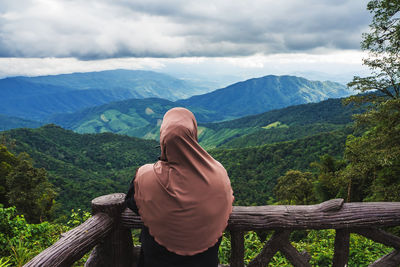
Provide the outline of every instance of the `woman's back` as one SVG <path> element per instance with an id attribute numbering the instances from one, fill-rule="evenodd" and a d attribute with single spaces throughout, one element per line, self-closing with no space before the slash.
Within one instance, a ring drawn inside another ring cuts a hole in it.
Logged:
<path id="1" fill-rule="evenodd" d="M 219 239 L 227 225 L 228 218 L 232 210 L 233 195 L 228 176 L 222 165 L 214 159 L 197 143 L 197 124 L 193 114 L 185 108 L 173 108 L 165 114 L 160 131 L 161 156 L 159 161 L 154 164 L 147 164 L 138 169 L 135 180 L 135 200 L 144 224 L 148 227 L 150 239 L 143 243 L 144 256 L 157 250 L 149 244 L 154 236 L 155 243 L 165 248 L 168 253 L 161 253 L 169 259 L 175 258 L 171 255 L 177 255 L 177 259 L 184 261 L 191 257 L 212 251 L 213 255 L 218 252 Z M 213 264 L 201 266 L 218 266 Z"/>

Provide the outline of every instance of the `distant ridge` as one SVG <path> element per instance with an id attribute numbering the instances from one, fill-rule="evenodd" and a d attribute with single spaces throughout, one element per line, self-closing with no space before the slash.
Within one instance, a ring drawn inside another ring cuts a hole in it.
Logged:
<path id="1" fill-rule="evenodd" d="M 58 113 L 64 113 L 77 111 L 84 108 L 91 107 L 115 101 L 135 98 L 139 99 L 153 97 L 175 100 L 188 97 L 192 95 L 209 91 L 209 89 L 199 87 L 187 82 L 165 74 L 150 71 L 128 70 L 108 70 L 110 71 L 91 72 L 32 77 L 13 77 L 0 79 L 0 114 L 4 114 L 34 120 L 43 120 L 52 115 Z"/>
<path id="2" fill-rule="evenodd" d="M 3 131 L 16 128 L 36 128 L 42 126 L 43 124 L 39 122 L 23 119 L 16 117 L 9 116 L 1 114 L 0 115 L 0 131 Z"/>
<path id="3" fill-rule="evenodd" d="M 263 77 L 251 79 L 233 84 L 227 87 L 208 93 L 191 97 L 187 99 L 176 101 L 181 104 L 190 108 L 193 107 L 206 109 L 216 112 L 218 116 L 213 117 L 214 121 L 235 118 L 264 112 L 275 109 L 283 108 L 288 106 L 321 101 L 330 98 L 337 98 L 350 95 L 352 93 L 343 85 L 338 83 L 326 81 L 325 82 L 315 81 L 310 81 L 304 78 L 292 76 L 278 76 L 271 75 Z"/>
<path id="4" fill-rule="evenodd" d="M 362 112 L 364 108 L 356 108 L 351 105 L 342 105 L 342 99 L 329 99 L 316 103 L 312 103 L 290 106 L 285 108 L 273 110 L 263 113 L 244 117 L 233 120 L 215 123 L 211 123 L 199 124 L 199 140 L 202 145 L 207 148 L 218 147 L 225 147 L 232 148 L 254 146 L 277 142 L 287 141 L 305 137 L 323 132 L 342 131 L 349 133 L 350 127 L 353 122 L 352 115 Z"/>
<path id="5" fill-rule="evenodd" d="M 75 90 L 97 89 L 104 90 L 112 90 L 127 89 L 137 94 L 138 98 L 144 98 L 153 97 L 164 98 L 170 100 L 175 100 L 185 98 L 196 94 L 203 93 L 205 88 L 200 88 L 181 80 L 167 74 L 152 71 L 142 70 L 136 70 L 117 69 L 113 70 L 109 70 L 90 72 L 81 72 L 69 74 L 52 75 L 32 77 L 15 77 L 27 81 L 34 83 L 58 86 L 69 87 Z"/>

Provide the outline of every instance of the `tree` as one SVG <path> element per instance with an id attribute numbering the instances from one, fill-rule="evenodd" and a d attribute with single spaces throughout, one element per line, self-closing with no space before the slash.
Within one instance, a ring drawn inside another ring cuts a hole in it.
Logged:
<path id="1" fill-rule="evenodd" d="M 370 33 L 363 33 L 363 40 L 360 47 L 365 51 L 367 51 L 369 56 L 363 60 L 363 64 L 369 67 L 372 72 L 371 76 L 362 78 L 357 76 L 347 85 L 361 92 L 368 92 L 372 90 L 377 90 L 382 95 L 373 95 L 382 101 L 382 98 L 400 99 L 400 86 L 399 82 L 400 74 L 400 60 L 399 56 L 400 48 L 400 22 L 398 15 L 400 8 L 400 2 L 397 0 L 373 0 L 368 3 L 367 8 L 373 15 L 373 19 L 370 25 Z M 370 94 L 366 101 L 371 101 Z M 356 99 L 353 96 L 352 100 Z"/>
<path id="2" fill-rule="evenodd" d="M 341 171 L 346 165 L 345 160 L 337 160 L 329 154 L 324 154 L 326 155 L 321 156 L 319 162 L 311 162 L 310 166 L 318 169 L 318 173 L 316 185 L 316 196 L 320 202 L 339 197 L 344 198 L 346 197 L 347 189 L 348 186 L 345 180 L 342 178 Z"/>
<path id="3" fill-rule="evenodd" d="M 36 223 L 50 218 L 53 212 L 56 194 L 52 184 L 48 182 L 46 169 L 41 168 L 39 169 L 34 167 L 31 159 L 28 154 L 24 153 L 19 154 L 17 157 L 7 150 L 7 149 L 4 145 L 0 145 L 0 203 L 6 206 L 15 206 L 19 212 L 23 214 L 29 222 L 33 222 Z"/>
<path id="4" fill-rule="evenodd" d="M 0 203 L 6 205 L 8 205 L 8 200 L 6 195 L 8 191 L 8 188 L 6 182 L 6 178 L 13 169 L 16 164 L 17 164 L 18 160 L 14 155 L 7 150 L 6 146 L 2 145 L 0 145 Z"/>
<path id="5" fill-rule="evenodd" d="M 400 101 L 396 100 L 381 103 L 375 110 L 369 112 L 363 116 L 364 121 L 364 125 L 367 125 L 367 130 L 361 137 L 350 136 L 346 142 L 345 157 L 348 160 L 349 164 L 343 172 L 344 177 L 351 185 L 351 199 L 354 201 L 368 200 L 381 201 L 400 201 Z"/>
<path id="6" fill-rule="evenodd" d="M 277 183 L 274 189 L 276 198 L 281 204 L 310 204 L 315 203 L 314 187 L 313 182 L 314 180 L 312 174 L 309 172 L 303 172 L 296 170 L 288 170 L 285 175 L 278 178 Z"/>
<path id="7" fill-rule="evenodd" d="M 368 77 L 355 77 L 347 86 L 366 94 L 349 97 L 346 102 L 367 103 L 367 111 L 356 116 L 356 125 L 365 131 L 360 137 L 350 136 L 346 143 L 345 158 L 349 163 L 343 173 L 345 178 L 351 186 L 351 200 L 400 200 L 400 93 L 400 20 L 399 16 L 400 6 L 400 0 L 374 0 L 369 2 L 367 8 L 373 15 L 373 19 L 370 25 L 370 32 L 363 34 L 362 49 L 368 52 L 368 58 L 364 59 L 363 64 L 369 67 L 372 74 Z"/>

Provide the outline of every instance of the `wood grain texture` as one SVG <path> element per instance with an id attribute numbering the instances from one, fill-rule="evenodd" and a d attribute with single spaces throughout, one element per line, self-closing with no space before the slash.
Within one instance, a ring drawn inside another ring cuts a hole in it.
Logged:
<path id="1" fill-rule="evenodd" d="M 400 225 L 400 202 L 343 203 L 343 200 L 332 200 L 316 205 L 282 205 L 260 206 L 234 206 L 233 211 L 229 219 L 228 230 L 240 231 L 288 229 L 294 230 L 311 229 L 341 229 L 360 228 L 383 227 Z M 125 209 L 121 215 L 121 226 L 128 228 L 140 228 L 142 224 L 140 217 L 128 209 Z"/>
<path id="2" fill-rule="evenodd" d="M 230 266 L 233 267 L 244 267 L 244 232 L 240 231 L 232 231 L 230 232 L 231 238 L 231 253 Z"/>
<path id="3" fill-rule="evenodd" d="M 366 228 L 361 228 L 359 229 L 352 229 L 352 232 L 362 235 L 367 238 L 379 243 L 381 243 L 387 246 L 390 246 L 400 250 L 400 237 L 394 235 L 386 232 L 382 230 L 373 228 L 365 229 Z"/>
<path id="4" fill-rule="evenodd" d="M 105 213 L 109 215 L 114 218 L 118 218 L 125 207 L 125 194 L 123 193 L 113 193 L 115 194 L 104 195 L 96 198 L 92 200 L 91 204 L 92 210 L 92 214 L 95 214 L 101 212 Z"/>
<path id="5" fill-rule="evenodd" d="M 231 267 L 244 267 L 244 232 L 251 230 L 256 231 L 275 230 L 274 234 L 258 256 L 250 263 L 249 267 L 266 266 L 279 249 L 294 266 L 309 266 L 309 255 L 300 253 L 289 243 L 289 235 L 292 230 L 315 229 L 337 229 L 337 234 L 335 246 L 334 266 L 345 266 L 348 256 L 348 241 L 350 232 L 360 234 L 377 242 L 400 249 L 400 238 L 375 228 L 400 225 L 400 202 L 362 203 L 344 203 L 343 199 L 335 199 L 315 205 L 296 205 L 250 206 L 252 207 L 235 206 L 229 220 L 227 229 L 232 233 Z M 130 267 L 134 266 L 134 256 L 130 228 L 139 228 L 143 226 L 140 216 L 126 208 L 124 202 L 125 194 L 119 193 L 98 197 L 92 201 L 93 216 L 81 225 L 62 235 L 61 239 L 28 262 L 25 266 L 70 266 L 96 245 L 85 267 L 111 266 Z M 374 262 L 369 266 L 400 266 L 400 251 L 394 250 L 393 252 Z"/>
<path id="6" fill-rule="evenodd" d="M 92 200 L 92 214 L 105 213 L 114 218 L 114 226 L 112 232 L 100 243 L 94 249 L 84 267 L 100 267 L 104 266 L 123 267 L 131 267 L 133 264 L 133 257 L 134 259 L 132 237 L 130 229 L 123 228 L 120 224 L 120 216 L 122 211 L 125 207 L 125 194 L 120 193 L 101 196 Z"/>
<path id="7" fill-rule="evenodd" d="M 290 262 L 293 266 L 298 267 L 311 267 L 311 265 L 308 261 L 308 257 L 305 257 L 303 254 L 299 253 L 297 249 L 293 247 L 294 246 L 290 243 L 289 239 L 285 239 L 287 240 L 284 240 L 279 249 L 282 253 Z"/>
<path id="8" fill-rule="evenodd" d="M 283 231 L 279 230 L 275 231 L 271 238 L 267 241 L 262 250 L 249 264 L 248 267 L 263 267 L 267 266 L 279 249 L 281 245 L 282 244 L 287 240 L 289 240 L 289 237 L 291 232 L 288 230 Z"/>
<path id="9" fill-rule="evenodd" d="M 368 266 L 370 267 L 396 267 L 400 266 L 400 251 L 395 250 L 390 253 L 384 256 L 373 263 Z"/>
<path id="10" fill-rule="evenodd" d="M 339 229 L 337 230 L 336 231 L 336 235 L 335 239 L 334 248 L 333 267 L 343 267 L 347 266 L 349 254 L 349 248 L 350 234 L 349 230 L 345 229 Z"/>

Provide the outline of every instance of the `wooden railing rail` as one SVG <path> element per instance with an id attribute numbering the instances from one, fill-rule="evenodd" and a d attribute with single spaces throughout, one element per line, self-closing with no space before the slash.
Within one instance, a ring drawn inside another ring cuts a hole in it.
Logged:
<path id="1" fill-rule="evenodd" d="M 332 266 L 347 266 L 349 254 L 349 238 L 351 233 L 360 234 L 372 240 L 394 248 L 393 252 L 368 265 L 374 267 L 379 266 L 392 267 L 400 265 L 400 238 L 377 228 L 400 225 L 400 202 L 346 203 L 341 199 L 334 199 L 315 205 L 296 205 L 250 206 L 252 207 L 235 206 L 229 220 L 227 230 L 231 235 L 231 267 L 244 267 L 244 232 L 251 230 L 257 231 L 274 230 L 273 235 L 266 243 L 259 255 L 250 263 L 247 267 L 265 266 L 269 263 L 274 255 L 279 251 L 295 266 L 310 266 L 310 255 L 306 252 L 299 252 L 291 244 L 289 240 L 290 233 L 295 230 L 314 229 L 336 229 L 336 233 L 333 262 Z M 130 229 L 142 227 L 141 218 L 136 214 L 123 206 L 124 194 L 120 193 L 100 197 L 92 200 L 92 208 L 93 216 L 81 225 L 64 234 L 61 239 L 28 262 L 25 266 L 69 266 L 95 246 L 85 266 L 135 266 L 137 250 L 133 247 Z"/>

